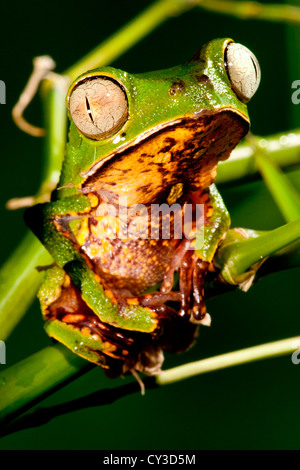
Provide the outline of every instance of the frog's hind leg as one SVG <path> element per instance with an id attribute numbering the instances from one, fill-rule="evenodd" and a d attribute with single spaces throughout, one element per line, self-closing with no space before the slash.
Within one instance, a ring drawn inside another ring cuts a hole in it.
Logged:
<path id="1" fill-rule="evenodd" d="M 210 316 L 207 314 L 204 293 L 205 279 L 208 271 L 215 271 L 213 260 L 216 251 L 220 243 L 230 226 L 230 219 L 229 214 L 219 193 L 213 184 L 203 194 L 199 194 L 198 202 L 204 204 L 204 213 L 202 235 L 196 235 L 194 239 L 190 241 L 190 244 L 183 242 L 179 248 L 181 261 L 179 268 L 179 288 L 181 296 L 181 307 L 179 313 L 181 316 L 190 315 L 190 321 L 194 323 L 199 323 L 210 324 Z M 166 281 L 162 286 L 162 291 L 167 292 Z M 165 281 L 170 274 L 168 273 Z"/>
<path id="2" fill-rule="evenodd" d="M 205 276 L 210 267 L 210 263 L 199 258 L 196 253 L 187 252 L 180 267 L 179 278 L 179 286 L 181 297 L 181 305 L 179 315 L 182 316 L 190 315 L 190 320 L 194 323 L 201 323 L 210 324 L 209 317 L 206 310 L 206 305 L 204 295 Z"/>
<path id="3" fill-rule="evenodd" d="M 208 261 L 199 257 L 198 253 L 193 249 L 193 245 L 190 240 L 184 240 L 180 245 L 176 252 L 171 264 L 165 274 L 164 280 L 161 286 L 161 293 L 162 297 L 172 294 L 170 290 L 173 283 L 173 279 L 175 271 L 179 271 L 179 292 L 173 292 L 175 298 L 176 293 L 180 303 L 179 316 L 183 317 L 190 316 L 190 320 L 194 323 L 199 323 L 210 324 L 210 318 L 207 313 L 204 295 L 205 276 L 208 270 L 214 270 L 213 264 Z"/>
<path id="4" fill-rule="evenodd" d="M 165 273 L 160 289 L 160 293 L 152 294 L 152 299 L 148 298 L 148 305 L 166 300 L 177 300 L 180 304 L 178 315 L 182 317 L 188 317 L 192 323 L 210 324 L 210 316 L 207 314 L 204 295 L 205 278 L 208 271 L 215 271 L 213 260 L 214 255 L 222 239 L 226 233 L 230 225 L 230 217 L 221 197 L 213 184 L 207 190 L 198 192 L 193 196 L 195 203 L 203 204 L 203 223 L 202 232 L 199 237 L 199 224 L 194 238 L 184 238 L 179 245 L 175 252 L 168 268 Z M 173 291 L 174 279 L 175 272 L 179 273 L 179 291 Z"/>

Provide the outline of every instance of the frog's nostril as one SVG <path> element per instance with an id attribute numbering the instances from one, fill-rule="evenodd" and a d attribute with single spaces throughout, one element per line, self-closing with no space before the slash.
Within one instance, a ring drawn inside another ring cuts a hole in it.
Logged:
<path id="1" fill-rule="evenodd" d="M 180 79 L 181 80 L 174 81 L 171 86 L 169 90 L 169 94 L 172 96 L 176 96 L 185 92 L 185 90 L 186 86 L 184 81 Z"/>

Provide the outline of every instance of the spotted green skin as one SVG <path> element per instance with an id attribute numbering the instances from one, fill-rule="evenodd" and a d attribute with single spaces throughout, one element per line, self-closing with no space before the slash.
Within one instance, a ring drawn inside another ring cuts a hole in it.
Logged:
<path id="1" fill-rule="evenodd" d="M 67 103 L 72 90 L 79 80 L 86 76 L 101 75 L 111 77 L 120 83 L 126 92 L 130 118 L 116 134 L 104 140 L 98 141 L 91 140 L 80 133 L 70 118 L 69 138 L 58 186 L 64 188 L 53 192 L 52 202 L 35 206 L 27 211 L 26 218 L 28 225 L 52 255 L 57 267 L 49 271 L 39 293 L 42 309 L 47 307 L 63 283 L 63 272 L 68 273 L 76 287 L 80 290 L 82 298 L 103 322 L 119 328 L 147 333 L 152 333 L 157 328 L 158 320 L 155 314 L 149 309 L 136 305 L 130 305 L 121 317 L 115 303 L 109 299 L 82 255 L 76 250 L 71 242 L 54 228 L 52 221 L 56 216 L 89 211 L 91 201 L 84 195 L 79 195 L 78 190 L 84 180 L 83 173 L 88 172 L 92 166 L 129 146 L 134 146 L 136 142 L 160 127 L 165 126 L 179 118 L 193 116 L 203 110 L 217 112 L 224 108 L 230 108 L 248 121 L 247 106 L 239 100 L 233 91 L 224 64 L 224 49 L 231 39 L 217 39 L 207 44 L 186 64 L 165 70 L 141 74 L 132 74 L 109 67 L 99 68 L 80 76 L 71 86 L 67 96 Z M 72 327 L 56 320 L 46 322 L 46 329 L 48 333 L 88 360 L 96 362 L 93 351 L 105 351 L 105 347 L 100 341 L 91 343 L 91 339 Z M 200 254 L 203 259 L 210 259 L 229 224 L 229 215 L 217 190 L 213 185 L 211 191 L 211 201 L 214 208 L 214 218 L 218 223 L 218 231 L 205 226 L 205 243 Z M 173 95 L 168 92 L 173 84 L 182 80 L 188 93 L 183 92 Z M 199 78 L 204 74 L 210 79 L 199 86 Z"/>

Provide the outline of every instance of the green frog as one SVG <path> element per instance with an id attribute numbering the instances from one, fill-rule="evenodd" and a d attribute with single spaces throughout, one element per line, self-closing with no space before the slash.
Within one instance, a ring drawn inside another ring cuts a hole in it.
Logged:
<path id="1" fill-rule="evenodd" d="M 165 351 L 181 352 L 192 346 L 200 325 L 210 323 L 205 303 L 205 280 L 208 273 L 217 272 L 214 256 L 230 225 L 229 214 L 214 184 L 218 162 L 227 159 L 234 148 L 250 129 L 246 104 L 258 88 L 260 77 L 259 65 L 254 55 L 244 46 L 227 38 L 213 40 L 205 45 L 184 65 L 150 73 L 132 74 L 110 67 L 99 68 L 80 75 L 69 88 L 66 102 L 70 120 L 69 137 L 58 186 L 52 193 L 51 202 L 34 206 L 26 211 L 26 222 L 53 257 L 54 263 L 47 271 L 38 295 L 40 300 L 47 333 L 81 356 L 105 369 L 108 375 L 115 376 L 129 372 L 152 375 L 160 372 Z"/>

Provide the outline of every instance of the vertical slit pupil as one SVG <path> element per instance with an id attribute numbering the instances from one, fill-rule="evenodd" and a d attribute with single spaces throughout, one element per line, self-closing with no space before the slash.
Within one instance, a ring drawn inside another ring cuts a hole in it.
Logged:
<path id="1" fill-rule="evenodd" d="M 86 96 L 85 101 L 86 99 L 86 104 L 87 112 L 92 122 L 94 123 L 94 122 L 91 109 L 90 106 L 88 98 Z"/>
<path id="2" fill-rule="evenodd" d="M 251 56 L 251 60 L 255 71 L 255 77 L 257 81 L 258 78 L 258 72 L 256 63 L 252 57 Z"/>

